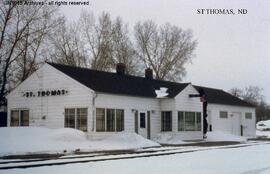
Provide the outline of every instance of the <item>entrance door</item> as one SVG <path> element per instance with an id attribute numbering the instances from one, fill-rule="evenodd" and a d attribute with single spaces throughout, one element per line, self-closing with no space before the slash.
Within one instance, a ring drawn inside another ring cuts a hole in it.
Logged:
<path id="1" fill-rule="evenodd" d="M 151 130 L 150 132 L 151 124 L 150 111 L 139 111 L 141 112 L 136 111 L 134 115 L 134 124 L 135 132 L 140 135 L 144 137 L 145 138 L 150 139 L 151 137 Z"/>
<path id="2" fill-rule="evenodd" d="M 240 137 L 241 133 L 241 113 L 232 113 L 232 118 L 231 116 L 232 124 L 232 134 L 237 135 L 239 135 Z"/>
<path id="3" fill-rule="evenodd" d="M 7 125 L 7 113 L 5 112 L 0 112 L 0 127 L 6 127 Z"/>
<path id="4" fill-rule="evenodd" d="M 143 111 L 140 111 L 138 115 L 138 134 L 144 137 L 145 138 L 147 138 L 147 112 Z"/>
<path id="5" fill-rule="evenodd" d="M 138 125 L 139 127 L 138 122 L 138 111 L 135 111 L 134 118 L 134 123 L 135 133 L 139 134 L 138 133 Z"/>
<path id="6" fill-rule="evenodd" d="M 209 132 L 213 131 L 212 125 L 211 112 L 209 109 L 207 112 L 207 116 L 208 130 Z"/>

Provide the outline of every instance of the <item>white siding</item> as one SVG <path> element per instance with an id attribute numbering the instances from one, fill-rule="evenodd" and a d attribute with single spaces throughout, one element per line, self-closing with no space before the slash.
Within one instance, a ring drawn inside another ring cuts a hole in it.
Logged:
<path id="1" fill-rule="evenodd" d="M 175 109 L 173 115 L 173 131 L 179 135 L 184 140 L 198 139 L 202 139 L 203 137 L 203 126 L 200 127 L 202 127 L 201 131 L 184 131 L 182 132 L 178 131 L 178 111 L 186 111 L 201 112 L 202 114 L 202 102 L 200 102 L 200 98 L 198 97 L 191 98 L 190 99 L 189 94 L 198 94 L 197 90 L 190 84 L 180 93 L 175 97 Z M 201 113 L 201 119 L 203 123 L 203 117 Z"/>
<path id="2" fill-rule="evenodd" d="M 120 95 L 114 95 L 110 94 L 98 93 L 96 100 L 95 107 L 98 108 L 107 108 L 124 109 L 125 118 L 124 119 L 124 131 L 131 132 L 135 132 L 134 121 L 135 123 L 134 116 L 135 112 L 131 110 L 138 110 L 138 112 L 143 111 L 150 111 L 151 125 L 151 138 L 160 132 L 161 127 L 160 124 L 160 113 L 159 100 L 154 98 L 150 98 L 136 97 Z M 104 133 L 98 132 L 94 134 L 92 134 L 94 139 L 95 138 L 101 138 L 108 135 L 112 134 L 113 133 L 106 132 Z"/>
<path id="3" fill-rule="evenodd" d="M 76 81 L 49 65 L 45 64 L 39 70 L 34 73 L 22 83 L 13 91 L 8 95 L 8 125 L 10 125 L 10 113 L 11 109 L 20 109 L 22 108 L 29 109 L 30 113 L 30 126 L 44 126 L 52 128 L 64 128 L 64 108 L 84 107 L 88 108 L 88 130 L 91 130 L 91 126 L 90 122 L 92 113 L 92 93 L 90 89 L 82 85 Z M 68 90 L 68 94 L 63 96 L 34 97 L 22 97 L 22 92 L 27 91 L 50 90 L 51 89 L 64 89 Z M 44 115 L 47 119 L 41 119 Z"/>
<path id="4" fill-rule="evenodd" d="M 209 112 L 208 119 L 208 124 L 212 124 L 212 130 L 215 131 L 222 131 L 230 133 L 232 133 L 233 126 L 232 125 L 232 120 L 233 122 L 232 115 L 234 113 L 239 113 L 241 118 L 240 119 L 240 123 L 239 128 L 242 123 L 243 127 L 243 135 L 249 137 L 254 137 L 256 132 L 255 125 L 255 108 L 249 107 L 234 106 L 217 104 L 208 104 L 208 114 Z M 226 119 L 220 118 L 220 111 L 227 111 L 228 113 L 228 118 Z M 247 112 L 252 113 L 252 119 L 246 119 L 245 117 L 245 113 Z"/>
<path id="5" fill-rule="evenodd" d="M 203 135 L 203 131 L 178 132 L 178 111 L 185 111 L 202 112 L 202 104 L 198 97 L 190 98 L 188 94 L 198 94 L 197 90 L 190 84 L 180 93 L 173 99 L 164 98 L 164 99 L 137 97 L 100 93 L 96 93 L 90 89 L 68 76 L 49 65 L 45 64 L 44 66 L 34 73 L 22 83 L 13 91 L 8 96 L 8 126 L 10 123 L 10 111 L 13 109 L 29 109 L 30 113 L 30 126 L 45 126 L 51 128 L 64 128 L 64 108 L 88 108 L 88 136 L 94 138 L 100 138 L 113 134 L 111 133 L 95 132 L 95 108 L 105 108 L 124 109 L 124 131 L 131 132 L 135 132 L 134 118 L 135 110 L 145 112 L 150 111 L 151 127 L 151 139 L 158 135 L 157 134 L 161 133 L 161 111 L 172 111 L 172 130 L 171 134 L 175 134 L 183 140 L 187 140 L 202 139 Z M 228 111 L 229 115 L 234 112 L 240 112 L 242 116 L 241 123 L 245 127 L 244 134 L 247 136 L 255 136 L 255 109 L 253 108 L 218 105 L 208 104 L 209 114 L 209 122 L 212 123 L 213 130 L 220 130 L 230 132 L 231 124 L 230 120 L 223 120 L 219 119 L 219 111 Z M 23 97 L 22 93 L 26 91 L 53 90 L 56 89 L 66 89 L 69 94 L 62 96 L 36 97 Z M 245 112 L 252 112 L 252 120 L 245 120 Z M 45 115 L 46 119 L 42 119 Z"/>

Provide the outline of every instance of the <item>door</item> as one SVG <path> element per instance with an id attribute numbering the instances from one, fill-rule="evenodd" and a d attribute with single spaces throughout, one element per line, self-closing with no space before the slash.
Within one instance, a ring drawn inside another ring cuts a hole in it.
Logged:
<path id="1" fill-rule="evenodd" d="M 151 130 L 150 132 L 151 124 L 150 111 L 139 111 L 141 112 L 135 111 L 134 116 L 134 129 L 135 129 L 134 131 L 138 134 L 144 137 L 145 138 L 150 139 L 151 137 Z"/>
<path id="2" fill-rule="evenodd" d="M 7 125 L 7 113 L 5 112 L 0 112 L 0 127 L 6 127 Z"/>
<path id="3" fill-rule="evenodd" d="M 138 111 L 135 111 L 134 118 L 134 123 L 135 133 L 139 134 L 138 133 Z"/>
<path id="4" fill-rule="evenodd" d="M 150 111 L 147 111 L 147 139 L 151 139 L 151 122 L 150 119 L 151 121 L 150 115 Z"/>
<path id="5" fill-rule="evenodd" d="M 147 112 L 143 111 L 140 111 L 138 115 L 138 134 L 144 137 L 145 138 L 147 138 L 148 134 L 147 133 Z"/>
<path id="6" fill-rule="evenodd" d="M 207 119 L 208 127 L 208 131 L 211 132 L 213 131 L 212 125 L 211 112 L 209 109 L 207 112 Z"/>
<path id="7" fill-rule="evenodd" d="M 237 135 L 239 135 L 240 137 L 241 133 L 241 113 L 232 113 L 231 117 L 232 123 L 232 134 Z"/>

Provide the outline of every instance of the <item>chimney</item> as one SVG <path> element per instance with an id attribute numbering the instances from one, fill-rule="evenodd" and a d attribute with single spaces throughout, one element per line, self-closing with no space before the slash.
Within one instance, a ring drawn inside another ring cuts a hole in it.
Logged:
<path id="1" fill-rule="evenodd" d="M 147 68 L 146 70 L 145 68 L 145 78 L 148 79 L 153 79 L 153 70 L 151 68 Z"/>
<path id="2" fill-rule="evenodd" d="M 125 75 L 125 69 L 126 67 L 124 63 L 117 63 L 116 68 L 116 73 L 119 75 Z"/>

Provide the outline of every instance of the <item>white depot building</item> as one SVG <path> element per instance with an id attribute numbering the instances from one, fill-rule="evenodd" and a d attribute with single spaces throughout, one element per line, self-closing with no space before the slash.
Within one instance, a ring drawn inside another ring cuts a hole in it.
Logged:
<path id="1" fill-rule="evenodd" d="M 183 140 L 203 139 L 203 122 L 204 124 L 203 104 L 200 97 L 190 97 L 202 95 L 197 91 L 203 90 L 205 98 L 208 103 L 207 111 L 208 115 L 208 131 L 222 131 L 238 135 L 248 136 L 250 137 L 255 136 L 255 107 L 221 90 L 217 89 L 194 86 L 189 83 L 178 83 L 153 79 L 152 71 L 147 68 L 145 77 L 130 76 L 125 74 L 125 66 L 118 64 L 116 73 L 105 72 L 51 63 L 46 63 L 23 82 L 7 96 L 8 102 L 8 126 L 43 126 L 51 128 L 59 128 L 68 127 L 82 130 L 87 132 L 90 137 L 97 138 L 101 138 L 120 131 L 135 132 L 146 138 L 151 139 L 160 134 L 164 133 L 177 135 Z"/>

